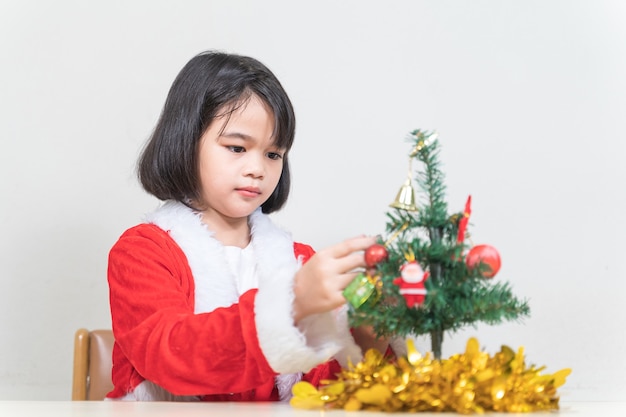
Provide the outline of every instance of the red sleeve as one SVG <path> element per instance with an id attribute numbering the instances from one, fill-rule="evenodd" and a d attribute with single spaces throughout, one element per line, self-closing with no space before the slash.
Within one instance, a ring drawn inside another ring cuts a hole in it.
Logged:
<path id="1" fill-rule="evenodd" d="M 342 369 L 339 363 L 335 359 L 325 363 L 318 366 L 307 373 L 303 375 L 302 380 L 310 383 L 316 387 L 320 386 L 321 381 L 326 380 L 336 380 L 338 375 Z"/>
<path id="2" fill-rule="evenodd" d="M 302 380 L 308 382 L 317 387 L 319 387 L 320 382 L 323 380 L 333 380 L 337 379 L 337 376 L 341 370 L 340 364 L 335 360 L 331 360 L 331 361 L 321 364 L 303 375 Z M 315 252 L 311 246 L 299 243 L 295 243 L 294 247 L 296 255 L 301 257 L 302 263 L 308 261 Z"/>
<path id="3" fill-rule="evenodd" d="M 197 395 L 247 391 L 268 382 L 275 376 L 259 346 L 254 317 L 254 302 L 256 290 L 249 291 L 241 296 L 238 304 L 225 308 L 219 308 L 209 313 L 194 314 L 193 279 L 184 254 L 167 233 L 152 225 L 140 225 L 126 232 L 110 251 L 108 275 L 112 319 L 118 353 L 114 353 L 114 383 L 118 392 L 122 386 L 132 385 L 129 374 L 123 370 L 116 372 L 115 368 L 131 365 L 142 377 L 155 383 L 176 395 Z"/>
<path id="4" fill-rule="evenodd" d="M 305 244 L 299 243 L 295 242 L 297 243 L 294 243 L 294 252 L 297 258 L 301 260 L 303 264 L 309 260 L 315 253 L 315 252 L 311 246 Z"/>

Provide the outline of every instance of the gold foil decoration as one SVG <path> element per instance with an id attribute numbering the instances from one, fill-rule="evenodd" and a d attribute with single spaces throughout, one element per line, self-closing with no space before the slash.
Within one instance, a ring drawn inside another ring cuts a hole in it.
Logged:
<path id="1" fill-rule="evenodd" d="M 394 359 L 384 357 L 381 353 L 373 349 L 367 351 L 362 361 L 343 370 L 335 381 L 323 381 L 319 389 L 306 382 L 300 382 L 294 385 L 291 405 L 297 408 L 312 409 L 342 409 L 350 411 L 364 410 L 390 412 L 418 412 L 422 411 L 453 412 L 467 414 L 491 411 L 517 413 L 558 409 L 557 388 L 563 385 L 571 370 L 563 369 L 553 374 L 540 374 L 545 368 L 525 365 L 523 346 L 515 352 L 505 345 L 493 356 L 481 351 L 477 339 L 471 338 L 467 343 L 465 352 L 442 360 L 434 360 L 429 353 L 423 355 L 418 352 L 411 340 L 407 341 L 407 356 Z"/>

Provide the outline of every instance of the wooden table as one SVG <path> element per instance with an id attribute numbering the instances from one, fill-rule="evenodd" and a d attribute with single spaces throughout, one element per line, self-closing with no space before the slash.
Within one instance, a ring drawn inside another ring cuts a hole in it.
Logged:
<path id="1" fill-rule="evenodd" d="M 346 412 L 341 410 L 321 411 L 311 411 L 295 409 L 287 404 L 275 403 L 181 403 L 147 402 L 91 401 L 0 401 L 0 416 L 5 417 L 80 417 L 84 416 L 95 417 L 124 417 L 129 416 L 164 417 L 309 417 L 317 416 L 332 417 L 361 417 L 394 416 L 401 417 L 407 413 Z M 537 416 L 556 415 L 582 417 L 626 417 L 626 402 L 561 402 L 561 409 L 556 413 L 538 413 L 524 414 L 502 413 L 487 413 L 487 417 Z M 454 413 L 421 413 L 415 414 L 424 417 L 462 416 Z"/>
<path id="2" fill-rule="evenodd" d="M 57 417 L 76 417 L 80 416 L 97 417 L 125 417 L 129 416 L 164 417 L 213 417 L 217 416 L 238 417 L 312 417 L 316 416 L 333 417 L 363 417 L 394 416 L 401 417 L 409 414 L 403 413 L 354 412 L 345 412 L 341 410 L 319 411 L 300 410 L 283 403 L 176 403 L 154 402 L 124 402 L 110 401 L 96 402 L 48 401 L 0 401 L 0 417 L 30 417 L 34 416 Z M 526 414 L 500 413 L 487 413 L 486 417 L 500 417 L 550 415 L 585 417 L 626 417 L 626 402 L 561 402 L 561 409 L 557 412 L 542 412 Z M 454 413 L 418 413 L 413 415 L 424 417 L 461 416 Z"/>

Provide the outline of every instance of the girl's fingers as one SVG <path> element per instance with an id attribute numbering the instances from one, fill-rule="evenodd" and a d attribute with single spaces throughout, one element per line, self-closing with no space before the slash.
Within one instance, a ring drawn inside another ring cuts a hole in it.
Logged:
<path id="1" fill-rule="evenodd" d="M 355 252 L 334 261 L 338 272 L 341 273 L 353 272 L 353 270 L 361 268 L 365 268 L 366 264 L 365 262 L 363 253 L 359 252 Z"/>
<path id="2" fill-rule="evenodd" d="M 372 245 L 376 243 L 376 238 L 368 236 L 361 236 L 359 237 L 351 238 L 331 247 L 330 249 L 330 253 L 333 257 L 337 258 L 341 258 L 346 256 L 354 252 L 363 251 Z"/>
<path id="3" fill-rule="evenodd" d="M 352 272 L 348 273 L 342 274 L 338 276 L 338 282 L 337 282 L 340 286 L 341 291 L 343 291 L 348 284 L 353 281 L 356 276 L 357 276 L 359 272 Z"/>
<path id="4" fill-rule="evenodd" d="M 363 251 L 377 241 L 374 237 L 361 236 L 347 240 L 316 253 L 309 261 L 305 263 L 296 275 L 294 290 L 295 295 L 294 306 L 294 318 L 296 322 L 309 315 L 331 310 L 346 303 L 343 292 L 346 286 L 355 278 L 358 273 L 357 269 L 365 267 L 364 255 Z"/>
<path id="5" fill-rule="evenodd" d="M 339 273 L 345 273 L 358 268 L 362 268 L 366 266 L 363 251 L 376 242 L 376 238 L 364 236 L 365 237 L 360 237 L 349 239 L 334 246 L 329 249 L 328 255 L 332 259 L 328 260 L 333 264 L 333 269 Z"/>

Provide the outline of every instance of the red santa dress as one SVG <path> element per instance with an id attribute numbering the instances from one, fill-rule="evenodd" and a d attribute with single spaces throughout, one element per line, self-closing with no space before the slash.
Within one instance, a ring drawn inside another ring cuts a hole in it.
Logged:
<path id="1" fill-rule="evenodd" d="M 184 205 L 170 200 L 146 218 L 146 222 L 127 230 L 114 245 L 109 254 L 108 278 L 113 331 L 115 336 L 112 376 L 114 388 L 107 398 L 128 400 L 231 401 L 285 400 L 289 398 L 292 385 L 302 379 L 317 385 L 321 379 L 332 379 L 349 358 L 354 364 L 361 360 L 361 351 L 350 334 L 345 308 L 307 317 L 295 326 L 292 318 L 293 278 L 297 270 L 315 252 L 309 246 L 293 242 L 289 234 L 277 227 L 259 209 L 250 216 L 251 244 L 256 260 L 254 284 L 240 293 L 233 273 L 227 264 L 225 248 L 202 222 L 200 216 Z"/>

